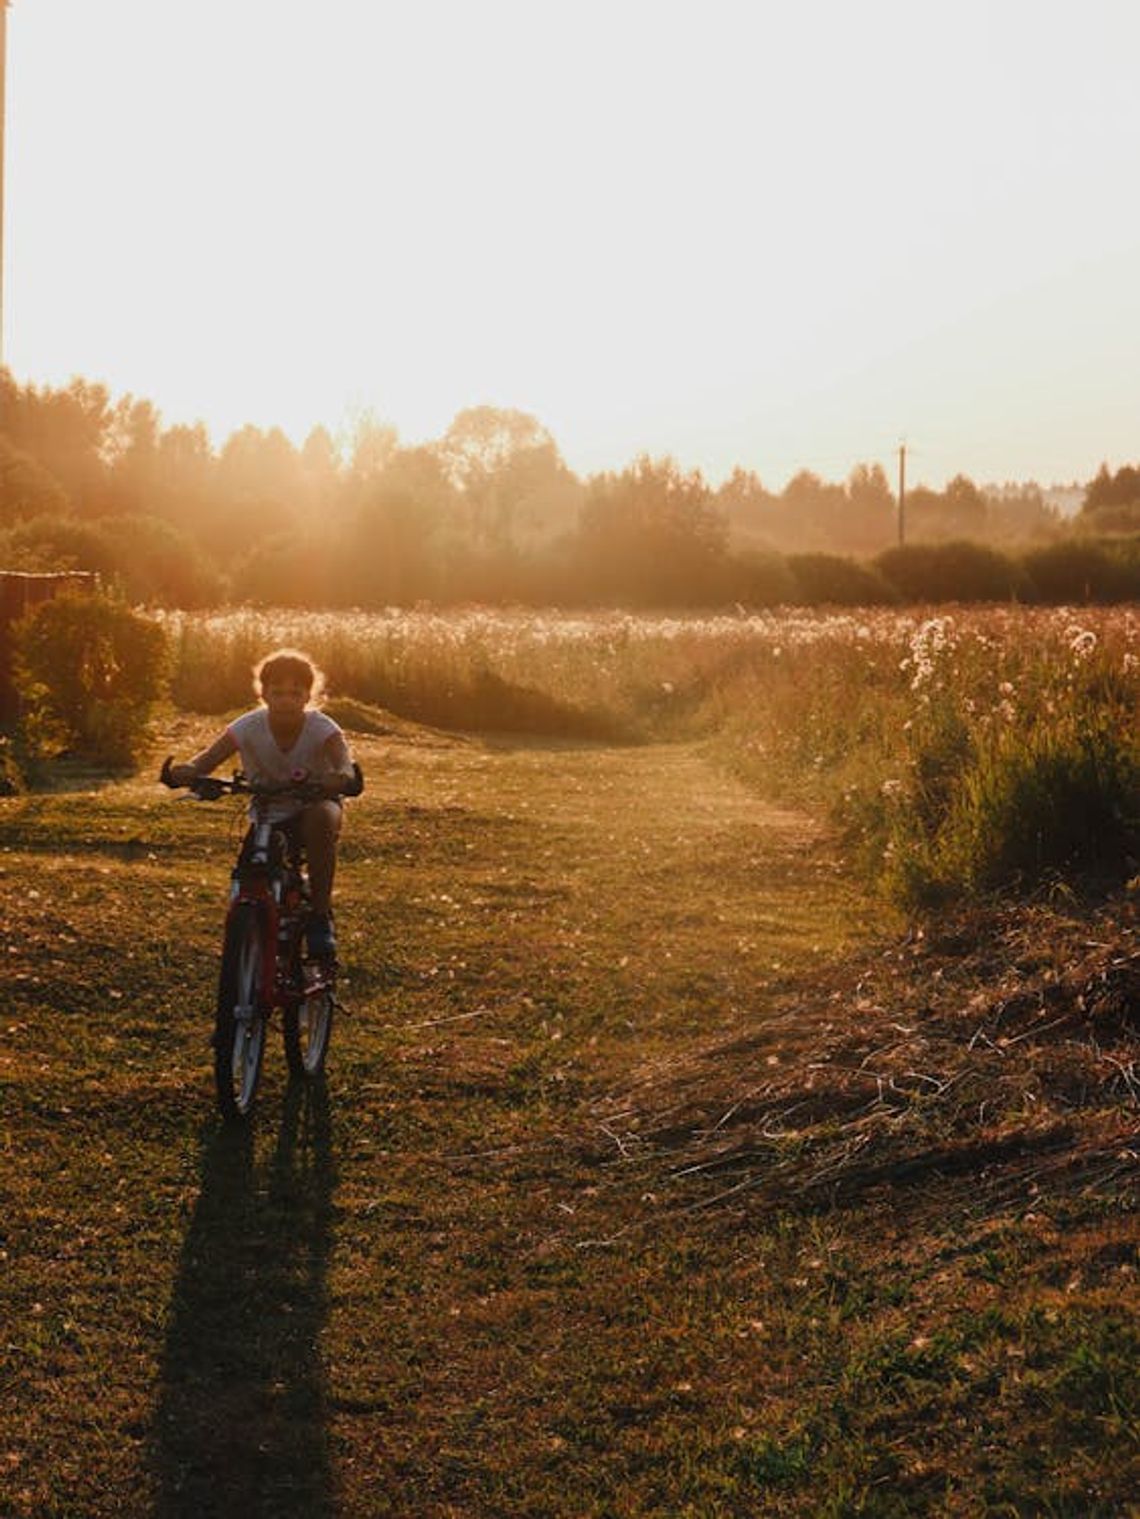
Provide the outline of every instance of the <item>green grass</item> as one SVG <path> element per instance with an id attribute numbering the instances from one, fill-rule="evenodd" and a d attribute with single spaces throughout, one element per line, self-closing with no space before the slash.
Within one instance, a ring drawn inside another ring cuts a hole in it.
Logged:
<path id="1" fill-rule="evenodd" d="M 969 925 L 960 939 L 909 936 L 841 870 L 829 833 L 801 813 L 768 806 L 687 744 L 625 747 L 450 738 L 404 726 L 355 738 L 370 784 L 350 813 L 338 892 L 347 1010 L 335 1026 L 327 1088 L 289 1089 L 279 1043 L 270 1046 L 260 1115 L 246 1142 L 215 1121 L 206 1043 L 228 864 L 241 819 L 226 809 L 182 802 L 140 778 L 2 801 L 0 856 L 8 995 L 0 1042 L 0 1258 L 6 1307 L 0 1405 L 5 1511 L 17 1515 L 683 1516 L 1128 1514 L 1139 1469 L 1134 1085 L 1127 1079 L 1134 920 L 1124 902 L 1093 920 L 1045 915 Z M 186 718 L 154 754 L 187 749 L 210 723 Z"/>

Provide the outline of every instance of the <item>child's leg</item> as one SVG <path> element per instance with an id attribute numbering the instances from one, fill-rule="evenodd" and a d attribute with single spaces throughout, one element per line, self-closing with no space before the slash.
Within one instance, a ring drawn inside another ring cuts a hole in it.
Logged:
<path id="1" fill-rule="evenodd" d="M 307 857 L 312 911 L 324 915 L 329 912 L 336 864 L 337 848 L 342 818 L 342 807 L 330 800 L 311 803 L 305 807 L 301 816 L 301 833 Z"/>

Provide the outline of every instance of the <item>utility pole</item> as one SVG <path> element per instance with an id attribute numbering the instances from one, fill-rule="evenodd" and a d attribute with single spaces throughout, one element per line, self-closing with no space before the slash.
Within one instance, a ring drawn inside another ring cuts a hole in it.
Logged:
<path id="1" fill-rule="evenodd" d="M 898 542 L 900 547 L 905 544 L 905 481 L 906 445 L 904 441 L 899 445 L 898 494 Z"/>

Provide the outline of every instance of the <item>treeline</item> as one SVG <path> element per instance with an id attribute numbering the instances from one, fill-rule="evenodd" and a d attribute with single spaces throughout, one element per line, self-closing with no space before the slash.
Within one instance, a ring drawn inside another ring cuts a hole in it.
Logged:
<path id="1" fill-rule="evenodd" d="M 365 417 L 343 438 L 316 427 L 299 449 L 278 429 L 241 428 L 215 449 L 203 425 L 165 427 L 153 404 L 78 378 L 63 389 L 20 385 L 6 371 L 0 374 L 0 568 L 23 570 L 93 569 L 135 601 L 190 608 L 225 603 L 378 607 L 422 602 L 666 606 L 883 603 L 904 600 L 1120 600 L 1137 596 L 1140 469 L 1101 470 L 1073 524 L 1064 521 L 1035 484 L 982 488 L 960 475 L 940 493 L 919 485 L 905 497 L 906 547 L 899 547 L 899 506 L 881 465 L 859 463 L 842 484 L 802 471 L 777 494 L 741 469 L 717 489 L 669 459 L 638 458 L 625 469 L 581 479 L 567 468 L 549 431 L 526 413 L 482 406 L 460 412 L 442 437 L 426 446 L 404 447 L 394 429 Z"/>

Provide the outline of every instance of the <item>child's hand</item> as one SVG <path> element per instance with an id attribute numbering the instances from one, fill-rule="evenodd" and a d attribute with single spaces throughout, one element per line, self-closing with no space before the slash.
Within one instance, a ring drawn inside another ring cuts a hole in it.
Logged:
<path id="1" fill-rule="evenodd" d="M 194 765 L 188 763 L 172 764 L 169 770 L 170 781 L 176 786 L 187 786 L 198 777 L 198 772 Z"/>

